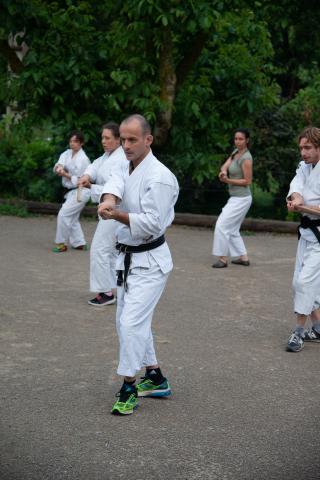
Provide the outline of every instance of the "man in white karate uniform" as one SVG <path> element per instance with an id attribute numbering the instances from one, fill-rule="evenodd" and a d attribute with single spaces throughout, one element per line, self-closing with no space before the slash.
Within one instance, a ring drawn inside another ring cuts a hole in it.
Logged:
<path id="1" fill-rule="evenodd" d="M 82 147 L 84 142 L 84 138 L 82 132 L 78 131 L 74 131 L 70 133 L 69 144 L 70 148 L 61 154 L 59 160 L 54 166 L 54 172 L 62 178 L 62 186 L 69 190 L 65 196 L 65 200 L 58 214 L 55 242 L 56 246 L 51 250 L 57 254 L 68 250 L 68 243 L 73 248 L 86 251 L 87 247 L 84 235 L 79 220 L 80 214 L 90 197 L 90 191 L 84 188 L 81 194 L 81 198 L 78 197 L 77 190 L 79 178 L 84 172 L 90 162 Z"/>
<path id="2" fill-rule="evenodd" d="M 305 341 L 320 342 L 320 216 L 320 128 L 308 127 L 302 131 L 299 137 L 299 145 L 303 162 L 300 163 L 295 176 L 290 185 L 290 189 L 287 198 L 288 211 L 294 211 L 301 206 L 309 206 L 319 211 L 319 215 L 303 214 L 299 231 L 299 238 L 293 282 L 294 308 L 297 318 L 297 324 L 287 343 L 287 351 L 298 352 L 303 348 Z M 312 322 L 311 330 L 305 330 L 305 325 L 309 316 Z"/>
<path id="3" fill-rule="evenodd" d="M 100 218 L 92 241 L 90 252 L 90 291 L 98 293 L 96 297 L 88 301 L 88 304 L 98 307 L 114 304 L 116 300 L 115 296 L 116 278 L 115 264 L 117 256 L 115 231 L 116 227 L 116 220 L 111 220 L 107 222 Z M 91 196 L 91 201 L 98 203 L 105 183 L 114 169 L 126 169 L 128 162 L 120 143 L 119 125 L 113 122 L 110 122 L 102 126 L 101 140 L 105 153 L 88 166 L 79 182 L 79 186 L 90 188 Z"/>
<path id="4" fill-rule="evenodd" d="M 168 276 L 173 267 L 170 251 L 164 237 L 165 230 L 174 220 L 174 206 L 178 196 L 179 188 L 176 178 L 171 171 L 155 158 L 150 147 L 153 140 L 149 123 L 141 115 L 131 115 L 120 124 L 120 137 L 128 162 L 127 170 L 124 175 L 112 172 L 103 190 L 102 201 L 97 211 L 105 219 L 113 219 L 118 222 L 117 237 L 119 254 L 116 267 L 118 272 L 117 329 L 120 346 L 120 355 L 117 373 L 124 377 L 124 382 L 112 410 L 113 414 L 131 414 L 137 405 L 137 396 L 167 396 L 171 394 L 170 384 L 162 374 L 155 353 L 151 325 L 154 310 L 165 287 Z M 137 371 L 144 367 L 146 368 L 145 376 L 140 384 L 135 385 Z M 115 206 L 121 200 L 120 210 Z"/>

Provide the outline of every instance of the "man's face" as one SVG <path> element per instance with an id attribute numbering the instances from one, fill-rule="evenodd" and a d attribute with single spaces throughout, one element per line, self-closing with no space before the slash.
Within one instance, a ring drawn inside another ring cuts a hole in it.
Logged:
<path id="1" fill-rule="evenodd" d="M 301 138 L 299 145 L 301 156 L 303 160 L 306 164 L 315 164 L 318 162 L 320 155 L 320 149 L 316 147 L 306 138 Z"/>
<path id="2" fill-rule="evenodd" d="M 78 140 L 76 136 L 72 136 L 69 141 L 69 145 L 71 150 L 76 153 L 77 152 L 81 149 L 82 145 L 82 143 Z"/>
<path id="3" fill-rule="evenodd" d="M 113 133 L 111 130 L 107 129 L 103 129 L 102 133 L 101 138 L 102 145 L 105 152 L 111 153 L 119 147 L 120 143 L 120 142 L 119 138 L 114 137 Z"/>
<path id="4" fill-rule="evenodd" d="M 153 139 L 152 135 L 143 133 L 142 128 L 138 120 L 134 119 L 126 123 L 127 122 L 120 124 L 120 133 L 121 143 L 126 155 L 127 159 L 132 162 L 136 166 L 142 161 L 149 152 L 151 143 Z"/>

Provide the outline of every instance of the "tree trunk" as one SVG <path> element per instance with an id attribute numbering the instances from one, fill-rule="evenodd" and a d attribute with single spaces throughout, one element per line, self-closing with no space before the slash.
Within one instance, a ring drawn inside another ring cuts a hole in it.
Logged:
<path id="1" fill-rule="evenodd" d="M 172 114 L 176 91 L 176 75 L 173 60 L 173 47 L 172 42 L 171 31 L 168 27 L 163 29 L 163 39 L 162 48 L 160 56 L 159 68 L 160 72 L 160 99 L 163 105 L 163 108 L 158 115 L 154 129 L 154 143 L 155 147 L 160 147 L 164 146 L 167 140 L 172 121 Z"/>

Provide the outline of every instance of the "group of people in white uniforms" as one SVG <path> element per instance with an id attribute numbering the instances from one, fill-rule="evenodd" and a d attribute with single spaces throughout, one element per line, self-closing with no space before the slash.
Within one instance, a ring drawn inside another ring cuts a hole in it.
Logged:
<path id="1" fill-rule="evenodd" d="M 117 306 L 116 323 L 119 340 L 119 361 L 117 373 L 125 378 L 112 409 L 112 414 L 127 415 L 133 413 L 141 396 L 167 396 L 171 394 L 171 388 L 168 381 L 163 375 L 156 357 L 151 326 L 154 310 L 161 296 L 173 266 L 170 252 L 164 236 L 167 227 L 172 223 L 174 216 L 174 206 L 178 197 L 179 187 L 176 178 L 170 170 L 155 158 L 151 150 L 152 138 L 150 125 L 143 116 L 133 115 L 122 121 L 119 133 L 115 123 L 103 127 L 102 142 L 106 153 L 91 165 L 86 157 L 86 167 L 80 176 L 66 163 L 56 164 L 55 171 L 73 185 L 79 185 L 85 192 L 85 197 L 100 203 L 98 208 L 99 220 L 93 243 L 93 250 L 102 263 L 90 273 L 91 289 L 114 297 L 115 271 L 117 271 Z M 287 350 L 296 352 L 302 349 L 305 341 L 320 341 L 320 219 L 316 216 L 304 215 L 301 225 L 293 283 L 294 299 L 294 310 L 297 315 L 297 324 L 288 341 Z M 299 139 L 302 161 L 290 186 L 287 201 L 289 211 L 293 211 L 302 205 L 310 205 L 320 210 L 320 128 L 310 127 L 301 132 Z M 239 239 L 239 229 L 242 221 L 251 204 L 251 193 L 239 197 L 250 197 L 239 208 L 238 215 L 242 220 L 229 219 L 237 206 L 224 209 L 216 225 L 213 253 L 219 257 L 218 262 L 227 263 L 227 254 L 240 257 L 234 263 L 246 266 L 250 264 L 243 243 Z M 246 188 L 252 181 L 252 159 L 247 147 L 248 133 L 242 130 L 236 130 L 242 137 L 237 145 L 237 149 L 222 167 L 219 177 L 224 183 Z M 142 381 L 136 384 L 136 374 L 144 366 L 146 370 Z M 104 133 L 112 133 L 112 143 L 104 142 Z M 312 328 L 306 331 L 305 324 L 309 316 L 312 321 Z M 105 247 L 109 256 L 106 262 L 103 253 Z M 238 165 L 233 170 L 232 163 L 238 161 Z M 69 176 L 63 175 L 60 165 Z M 108 273 L 102 272 L 107 265 Z M 113 156 L 113 162 L 108 162 Z"/>
<path id="2" fill-rule="evenodd" d="M 296 313 L 297 323 L 287 342 L 287 351 L 297 352 L 301 351 L 305 341 L 314 342 L 320 342 L 320 213 L 320 129 L 315 127 L 308 127 L 301 132 L 298 139 L 302 160 L 291 183 L 287 199 L 288 211 L 294 211 L 303 206 L 312 207 L 316 214 L 303 214 L 299 231 L 299 237 L 293 281 L 294 312 Z M 311 318 L 312 325 L 311 329 L 305 329 L 307 318 Z"/>
<path id="3" fill-rule="evenodd" d="M 90 190 L 84 189 L 80 198 L 77 197 L 79 179 L 90 163 L 90 161 L 83 149 L 84 139 L 82 132 L 78 131 L 74 131 L 70 133 L 69 144 L 70 148 L 61 154 L 58 161 L 54 166 L 54 172 L 62 178 L 62 186 L 69 190 L 65 195 L 65 200 L 58 214 L 55 241 L 55 246 L 53 252 L 58 253 L 67 251 L 69 245 L 73 248 L 83 250 L 87 249 L 85 238 L 79 220 L 80 214 L 90 197 Z"/>

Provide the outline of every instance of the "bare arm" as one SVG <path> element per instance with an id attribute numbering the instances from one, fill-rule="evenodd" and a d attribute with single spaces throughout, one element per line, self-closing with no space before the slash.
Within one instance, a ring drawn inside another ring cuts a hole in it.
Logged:
<path id="1" fill-rule="evenodd" d="M 228 177 L 227 176 L 228 169 L 232 161 L 231 155 L 223 165 L 222 165 L 218 176 L 220 180 L 224 177 Z"/>
<path id="2" fill-rule="evenodd" d="M 247 186 L 251 184 L 252 182 L 252 161 L 248 159 L 244 160 L 241 166 L 243 174 L 244 179 L 231 179 L 226 176 L 219 176 L 220 180 L 224 183 L 237 186 Z"/>

